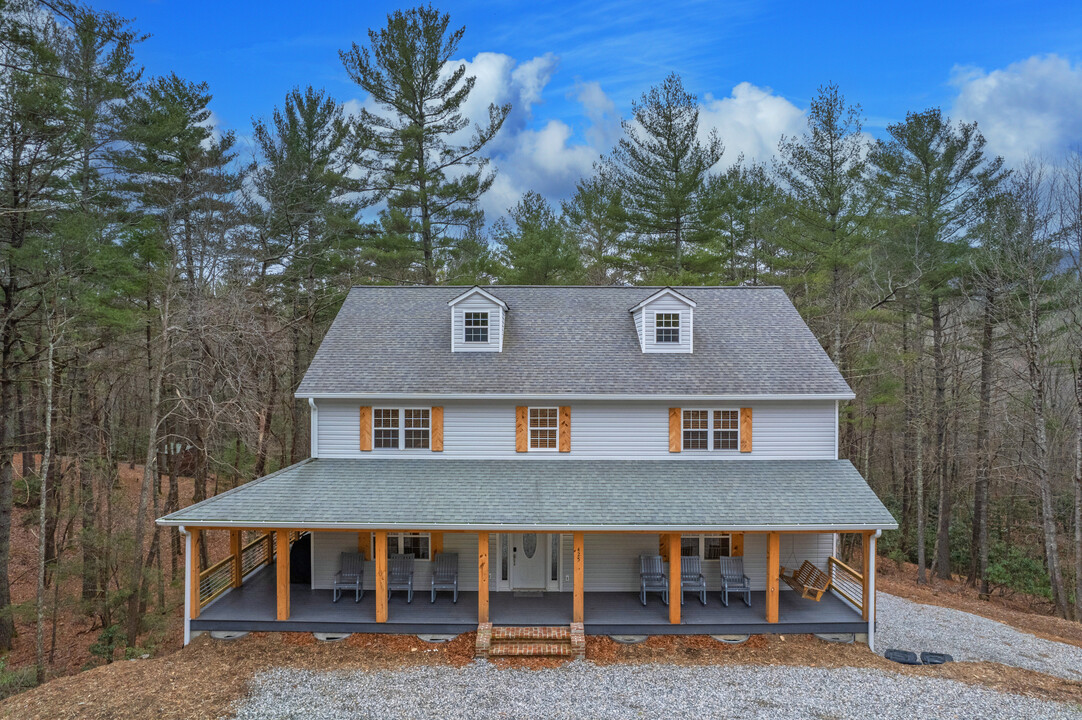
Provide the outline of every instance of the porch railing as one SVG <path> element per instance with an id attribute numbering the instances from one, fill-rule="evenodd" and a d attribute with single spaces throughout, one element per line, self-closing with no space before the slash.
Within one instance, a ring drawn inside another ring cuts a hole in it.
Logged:
<path id="1" fill-rule="evenodd" d="M 828 574 L 830 578 L 831 585 L 836 592 L 863 612 L 864 580 L 863 575 L 831 555 L 828 559 Z"/>
<path id="2" fill-rule="evenodd" d="M 199 575 L 199 587 L 200 607 L 202 608 L 232 587 L 234 583 L 233 572 L 234 555 L 231 553 L 222 560 L 201 571 Z M 274 533 L 267 532 L 244 545 L 240 551 L 240 580 L 261 566 L 273 564 L 275 557 Z M 290 531 L 289 536 L 290 545 L 302 535 L 300 531 Z"/>

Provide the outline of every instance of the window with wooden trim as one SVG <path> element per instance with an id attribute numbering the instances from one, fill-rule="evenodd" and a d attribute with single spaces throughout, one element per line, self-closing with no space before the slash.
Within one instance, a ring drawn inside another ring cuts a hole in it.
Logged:
<path id="1" fill-rule="evenodd" d="M 431 408 L 373 408 L 373 442 L 375 449 L 429 449 L 431 441 Z"/>
<path id="2" fill-rule="evenodd" d="M 655 341 L 658 343 L 680 343 L 680 313 L 655 313 Z"/>
<path id="3" fill-rule="evenodd" d="M 730 556 L 731 548 L 731 536 L 727 534 L 705 534 L 701 535 L 681 535 L 681 556 L 697 556 L 704 560 L 717 560 L 721 558 Z"/>
<path id="4" fill-rule="evenodd" d="M 557 450 L 558 432 L 558 407 L 530 407 L 528 412 L 529 450 Z"/>
<path id="5" fill-rule="evenodd" d="M 692 410 L 684 409 L 682 415 L 682 449 L 686 451 L 739 451 L 740 443 L 740 409 Z"/>
<path id="6" fill-rule="evenodd" d="M 464 312 L 464 342 L 471 343 L 488 343 L 489 319 L 489 312 Z"/>
<path id="7" fill-rule="evenodd" d="M 431 560 L 431 542 L 430 533 L 387 533 L 387 541 L 388 555 L 397 554 L 413 554 L 416 560 Z"/>

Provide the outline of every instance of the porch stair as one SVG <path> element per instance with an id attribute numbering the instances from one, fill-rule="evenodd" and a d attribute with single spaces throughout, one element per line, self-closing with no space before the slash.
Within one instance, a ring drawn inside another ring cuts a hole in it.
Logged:
<path id="1" fill-rule="evenodd" d="M 569 626 L 494 626 L 490 623 L 483 623 L 478 626 L 476 649 L 476 657 L 481 658 L 525 656 L 553 656 L 580 659 L 585 658 L 585 639 L 583 623 L 573 623 Z"/>

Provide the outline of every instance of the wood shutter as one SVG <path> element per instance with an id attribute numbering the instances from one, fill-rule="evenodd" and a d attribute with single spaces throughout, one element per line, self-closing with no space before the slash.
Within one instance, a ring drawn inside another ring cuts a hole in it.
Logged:
<path id="1" fill-rule="evenodd" d="M 571 407 L 562 405 L 559 409 L 558 432 L 558 446 L 559 452 L 566 453 L 571 452 L 571 430 L 570 426 L 571 420 Z"/>
<path id="2" fill-rule="evenodd" d="M 746 407 L 740 409 L 740 452 L 744 453 L 748 453 L 752 452 L 752 408 Z"/>
<path id="3" fill-rule="evenodd" d="M 744 551 L 744 537 L 743 533 L 734 533 L 730 535 L 730 557 L 743 557 Z"/>
<path id="4" fill-rule="evenodd" d="M 677 453 L 681 452 L 681 422 L 682 414 L 680 408 L 669 408 L 669 452 L 673 453 Z"/>
<path id="5" fill-rule="evenodd" d="M 659 534 L 659 554 L 662 558 L 663 562 L 668 562 L 669 558 L 669 553 L 668 534 Z"/>
<path id="6" fill-rule="evenodd" d="M 431 438 L 430 447 L 433 452 L 442 452 L 443 448 L 444 410 L 442 406 L 435 406 L 431 408 L 430 418 Z"/>
<path id="7" fill-rule="evenodd" d="M 360 437 L 360 451 L 365 452 L 372 450 L 372 410 L 371 406 L 361 406 L 359 419 Z"/>
<path id="8" fill-rule="evenodd" d="M 515 448 L 516 452 L 527 452 L 529 448 L 528 415 L 528 406 L 516 406 L 516 422 L 515 426 L 516 436 L 516 444 Z"/>

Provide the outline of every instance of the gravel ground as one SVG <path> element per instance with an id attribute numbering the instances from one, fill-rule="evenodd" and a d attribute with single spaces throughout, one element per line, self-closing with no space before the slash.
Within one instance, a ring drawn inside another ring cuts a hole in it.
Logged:
<path id="1" fill-rule="evenodd" d="M 1082 708 L 1006 694 L 945 679 L 921 678 L 856 668 L 829 669 L 785 666 L 716 666 L 628 665 L 596 666 L 581 661 L 548 670 L 500 670 L 482 661 L 463 668 L 427 667 L 391 672 L 318 672 L 278 668 L 256 676 L 250 697 L 238 708 L 237 720 L 340 720 L 344 718 L 658 718 L 745 718 L 791 720 L 795 718 L 909 720 L 915 717 L 956 718 L 1082 718 Z"/>
<path id="2" fill-rule="evenodd" d="M 996 621 L 961 611 L 917 603 L 885 593 L 877 593 L 878 619 L 875 646 L 880 655 L 890 648 L 919 652 L 926 651 L 948 653 L 958 661 L 989 661 L 1037 671 L 1071 680 L 1082 681 L 1082 647 L 1041 639 Z"/>

